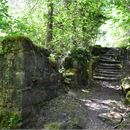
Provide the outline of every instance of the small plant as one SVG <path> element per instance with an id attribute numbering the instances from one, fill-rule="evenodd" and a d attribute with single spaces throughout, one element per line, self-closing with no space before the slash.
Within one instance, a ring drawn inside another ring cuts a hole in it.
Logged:
<path id="1" fill-rule="evenodd" d="M 5 129 L 15 129 L 20 127 L 21 123 L 21 117 L 19 112 L 14 112 L 4 111 L 0 111 L 0 128 Z"/>
<path id="2" fill-rule="evenodd" d="M 50 62 L 55 64 L 57 62 L 54 54 L 50 54 L 49 58 L 48 56 Z"/>
<path id="3" fill-rule="evenodd" d="M 44 128 L 46 129 L 44 130 L 60 130 L 60 123 L 56 122 L 51 123 L 47 124 L 46 124 Z"/>
<path id="4" fill-rule="evenodd" d="M 76 62 L 78 63 L 76 64 L 80 64 L 79 65 L 86 68 L 87 62 L 90 58 L 90 53 L 87 49 L 81 48 L 75 48 L 71 50 L 71 53 L 67 56 L 69 57 L 66 57 L 64 65 L 65 70 L 66 69 L 73 68 L 73 63 Z"/>
<path id="5" fill-rule="evenodd" d="M 129 90 L 126 94 L 126 97 L 125 98 L 128 104 L 130 105 L 130 92 Z"/>

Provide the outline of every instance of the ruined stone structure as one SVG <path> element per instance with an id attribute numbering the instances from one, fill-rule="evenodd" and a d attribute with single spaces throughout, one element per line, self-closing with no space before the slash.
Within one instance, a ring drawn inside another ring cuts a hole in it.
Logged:
<path id="1" fill-rule="evenodd" d="M 0 108 L 4 108 L 4 110 L 15 111 L 19 110 L 17 111 L 23 112 L 23 116 L 31 115 L 35 114 L 35 110 L 39 108 L 37 107 L 50 99 L 55 97 L 58 95 L 58 91 L 60 88 L 60 76 L 54 65 L 50 63 L 48 59 L 49 53 L 47 50 L 41 48 L 34 45 L 30 39 L 23 37 L 10 37 L 3 40 L 2 45 L 2 51 L 0 55 Z"/>
<path id="2" fill-rule="evenodd" d="M 115 48 L 110 48 L 105 54 L 100 57 L 99 62 L 95 69 L 95 73 L 93 74 L 93 78 L 97 80 L 110 81 L 120 81 L 122 77 L 122 73 L 123 67 L 121 57 L 122 56 L 121 53 L 121 49 Z"/>

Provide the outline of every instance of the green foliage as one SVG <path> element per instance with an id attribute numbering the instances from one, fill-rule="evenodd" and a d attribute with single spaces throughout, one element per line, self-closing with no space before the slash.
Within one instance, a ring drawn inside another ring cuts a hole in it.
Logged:
<path id="1" fill-rule="evenodd" d="M 1 0 L 0 3 L 0 29 L 6 29 L 6 28 L 8 25 L 8 19 L 7 21 L 8 17 L 8 8 L 7 1 L 5 0 Z"/>
<path id="2" fill-rule="evenodd" d="M 130 105 L 130 92 L 129 90 L 126 94 L 125 101 L 126 104 L 129 105 Z"/>
<path id="3" fill-rule="evenodd" d="M 6 32 L 9 32 L 10 28 L 11 21 L 10 20 L 10 16 L 8 14 L 8 7 L 9 9 L 7 2 L 7 0 L 1 0 L 0 3 L 0 38 L 6 35 Z"/>
<path id="4" fill-rule="evenodd" d="M 78 64 L 78 66 L 82 66 L 82 67 L 86 68 L 88 60 L 90 59 L 90 53 L 87 49 L 79 48 L 76 48 L 72 49 L 70 54 L 66 57 L 64 64 L 64 67 L 67 69 L 75 67 L 73 66 L 74 62 L 78 62 L 75 64 Z"/>
<path id="5" fill-rule="evenodd" d="M 20 113 L 16 112 L 12 112 L 4 111 L 0 110 L 0 128 L 5 129 L 14 129 L 19 128 L 21 124 L 21 120 Z"/>
<path id="6" fill-rule="evenodd" d="M 110 19 L 105 22 L 107 23 L 103 25 L 101 29 L 102 30 L 100 35 L 101 39 L 105 39 L 104 40 L 100 42 L 106 42 L 103 44 L 106 44 L 108 46 L 115 46 L 115 47 L 117 46 L 122 47 L 126 46 L 130 44 L 129 40 L 130 38 L 130 29 L 129 31 L 130 25 L 129 26 L 130 20 L 130 4 L 129 0 L 111 0 L 107 3 L 109 3 L 108 9 L 107 6 L 104 11 L 106 15 L 106 16 Z"/>
<path id="7" fill-rule="evenodd" d="M 86 64 L 89 59 L 90 61 L 90 52 L 86 49 L 80 48 L 77 48 L 73 49 L 71 53 L 71 57 L 74 57 L 72 58 L 79 62 L 79 64 L 83 65 L 82 66 Z"/>
<path id="8" fill-rule="evenodd" d="M 103 12 L 103 7 L 104 7 L 106 3 L 99 0 L 100 1 L 94 0 L 79 0 L 69 1 L 53 0 L 54 11 L 53 18 L 54 19 L 53 24 L 53 38 L 52 42 L 48 45 L 45 44 L 46 35 L 47 29 L 48 16 L 47 12 L 48 8 L 47 9 L 48 2 L 47 0 L 43 1 L 32 0 L 22 1 L 25 2 L 26 8 L 25 6 L 26 13 L 23 14 L 19 17 L 20 14 L 15 13 L 15 9 L 13 11 L 15 15 L 12 14 L 12 19 L 11 32 L 8 33 L 15 34 L 23 34 L 26 36 L 30 37 L 34 42 L 35 43 L 41 45 L 50 49 L 57 54 L 64 54 L 62 53 L 77 47 L 87 47 L 92 44 L 94 44 L 94 39 L 95 41 L 98 31 L 98 29 L 100 26 L 106 19 Z"/>
<path id="9" fill-rule="evenodd" d="M 87 47 L 91 44 L 92 44 L 98 32 L 98 29 L 102 22 L 104 21 L 105 17 L 104 18 L 101 8 L 102 4 L 101 0 L 99 3 L 97 0 L 76 0 L 74 1 L 65 3 L 67 4 L 62 4 L 61 6 L 57 8 L 56 12 L 57 12 L 54 16 L 54 36 L 52 44 L 48 46 L 52 46 L 58 51 L 64 52 L 63 51 L 74 49 L 72 48 L 76 47 Z M 63 48 L 60 50 L 58 49 Z"/>
<path id="10" fill-rule="evenodd" d="M 66 0 L 60 1 L 62 0 L 55 0 L 51 1 L 54 7 L 53 18 L 53 38 L 50 44 L 46 45 L 45 41 L 47 32 L 48 14 L 48 0 L 43 0 L 39 1 L 35 0 L 23 0 L 24 6 L 24 10 L 18 13 L 13 8 L 12 15 L 11 13 L 12 18 L 9 17 L 8 12 L 7 0 L 2 0 L 0 6 L 2 7 L 2 11 L 0 12 L 0 16 L 1 28 L 5 28 L 9 31 L 4 32 L 11 34 L 21 34 L 30 37 L 34 42 L 34 43 L 52 50 L 56 55 L 60 55 L 66 53 L 64 52 L 69 51 L 76 47 L 87 48 L 91 45 L 95 43 L 97 36 L 99 32 L 99 27 L 107 20 L 111 20 L 112 32 L 108 33 L 116 37 L 117 37 L 115 42 L 119 44 L 119 46 L 123 46 L 127 44 L 129 45 L 129 23 L 130 19 L 129 6 L 129 1 L 119 0 Z M 10 25 L 10 28 L 7 26 Z"/>
<path id="11" fill-rule="evenodd" d="M 57 63 L 56 58 L 54 54 L 50 54 L 49 58 L 48 56 L 50 62 L 53 64 L 56 64 Z"/>

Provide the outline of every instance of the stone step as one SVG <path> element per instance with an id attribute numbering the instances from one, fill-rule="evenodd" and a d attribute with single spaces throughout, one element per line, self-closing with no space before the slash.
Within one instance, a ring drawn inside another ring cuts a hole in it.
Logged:
<path id="1" fill-rule="evenodd" d="M 117 75 L 121 73 L 121 71 L 113 71 L 115 72 L 111 71 L 107 71 L 101 70 L 103 71 L 98 70 L 100 71 L 95 71 L 95 74 L 98 74 L 96 73 L 101 74 L 99 73 L 104 74 L 108 74 L 109 75 L 110 74 Z"/>
<path id="2" fill-rule="evenodd" d="M 114 55 L 110 55 L 106 54 L 100 57 L 103 58 L 114 58 L 115 60 L 115 56 Z"/>
<path id="3" fill-rule="evenodd" d="M 110 56 L 114 57 L 118 55 L 117 53 L 107 53 L 103 55 L 105 56 L 109 56 L 112 57 Z"/>
<path id="4" fill-rule="evenodd" d="M 119 66 L 110 66 L 98 65 L 97 69 L 98 68 L 105 69 L 118 69 L 118 70 L 122 68 Z"/>
<path id="5" fill-rule="evenodd" d="M 113 63 L 113 64 L 117 63 L 121 63 L 121 62 L 116 60 L 106 59 L 101 58 L 99 61 L 103 63 Z"/>
<path id="6" fill-rule="evenodd" d="M 121 60 L 120 62 L 117 58 L 118 55 L 119 57 L 120 51 L 120 50 L 116 48 L 112 48 L 108 51 L 102 56 L 101 57 L 99 60 L 99 63 L 93 74 L 93 78 L 96 80 L 111 81 L 112 83 L 112 81 L 116 82 L 114 81 L 119 81 L 121 79 L 122 75 L 121 76 L 122 72 L 122 67 Z"/>
<path id="7" fill-rule="evenodd" d="M 98 68 L 94 71 L 97 72 L 113 72 L 120 73 L 121 71 L 121 69 L 106 69 Z"/>
<path id="8" fill-rule="evenodd" d="M 122 65 L 120 64 L 114 63 L 116 64 L 108 63 L 99 63 L 99 65 L 103 66 L 107 66 L 120 67 Z"/>
<path id="9" fill-rule="evenodd" d="M 121 78 L 121 75 L 120 74 L 116 75 L 111 74 L 107 74 L 101 73 L 103 74 L 99 73 L 96 73 L 92 76 L 99 76 L 113 78 L 111 77 L 116 78 Z"/>
<path id="10" fill-rule="evenodd" d="M 121 79 L 119 78 L 112 78 L 114 77 L 110 78 L 99 76 L 93 76 L 93 79 L 98 80 L 111 81 L 119 81 Z"/>
<path id="11" fill-rule="evenodd" d="M 118 60 L 112 57 L 108 57 L 104 56 L 100 58 L 100 59 L 104 60 L 112 61 L 116 61 Z"/>
<path id="12" fill-rule="evenodd" d="M 120 52 L 120 49 L 116 48 L 112 48 L 107 52 L 111 53 L 115 53 Z"/>

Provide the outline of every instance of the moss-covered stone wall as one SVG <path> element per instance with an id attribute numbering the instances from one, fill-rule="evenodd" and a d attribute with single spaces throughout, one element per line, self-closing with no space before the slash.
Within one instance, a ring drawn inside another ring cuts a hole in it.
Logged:
<path id="1" fill-rule="evenodd" d="M 24 37 L 18 36 L 20 37 L 8 37 L 4 40 L 1 42 L 2 50 L 0 54 L 0 110 L 3 109 L 9 111 L 18 111 L 22 112 L 22 116 L 24 117 L 28 115 L 35 115 L 36 110 L 40 104 L 42 104 L 45 102 L 58 95 L 58 91 L 60 88 L 60 76 L 58 72 L 49 61 L 48 59 L 49 53 L 46 49 L 43 49 L 34 45 L 31 40 L 25 37 Z"/>

